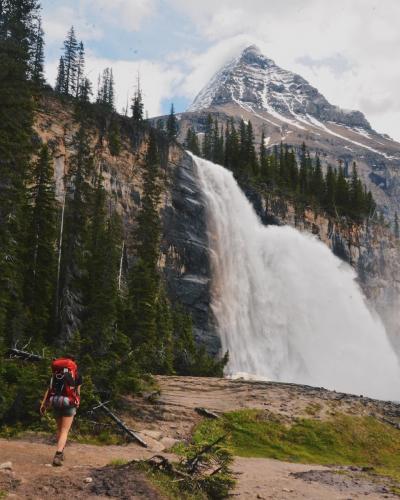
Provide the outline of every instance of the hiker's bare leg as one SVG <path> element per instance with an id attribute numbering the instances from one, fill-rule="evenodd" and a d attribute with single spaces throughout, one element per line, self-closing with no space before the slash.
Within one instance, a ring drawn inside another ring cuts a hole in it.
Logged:
<path id="1" fill-rule="evenodd" d="M 63 417 L 59 416 L 61 417 L 56 417 L 57 431 L 56 436 L 56 438 L 57 444 L 60 436 L 62 423 L 62 419 Z"/>
<path id="2" fill-rule="evenodd" d="M 71 427 L 74 417 L 75 416 L 63 416 L 61 419 L 61 427 L 60 432 L 58 436 L 57 449 L 58 452 L 62 452 L 64 450 L 67 440 L 69 431 Z"/>

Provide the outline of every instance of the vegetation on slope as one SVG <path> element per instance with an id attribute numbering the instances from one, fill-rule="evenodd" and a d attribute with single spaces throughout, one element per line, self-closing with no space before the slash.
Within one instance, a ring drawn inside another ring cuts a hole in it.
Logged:
<path id="1" fill-rule="evenodd" d="M 196 443 L 212 440 L 223 434 L 228 434 L 227 447 L 235 455 L 246 457 L 264 457 L 293 462 L 322 464 L 323 465 L 350 465 L 371 468 L 380 474 L 400 480 L 400 432 L 395 428 L 372 417 L 353 416 L 338 414 L 327 420 L 299 419 L 290 425 L 274 414 L 257 410 L 241 410 L 228 413 L 218 420 L 205 420 L 195 430 L 193 438 Z"/>
<path id="2" fill-rule="evenodd" d="M 229 120 L 223 127 L 209 115 L 206 122 L 202 143 L 200 145 L 196 132 L 189 127 L 185 143 L 186 147 L 195 154 L 224 166 L 232 171 L 238 181 L 243 187 L 252 186 L 263 192 L 272 193 L 293 201 L 301 209 L 310 206 L 316 210 L 321 210 L 334 217 L 345 217 L 356 223 L 375 215 L 375 204 L 371 192 L 366 190 L 359 177 L 355 162 L 350 172 L 348 166 L 341 163 L 336 167 L 328 166 L 326 173 L 323 172 L 319 155 L 312 158 L 304 143 L 299 151 L 285 144 L 268 149 L 265 145 L 265 137 L 262 133 L 260 146 L 256 147 L 251 122 L 246 123 L 242 120 L 237 128 L 233 119 Z"/>

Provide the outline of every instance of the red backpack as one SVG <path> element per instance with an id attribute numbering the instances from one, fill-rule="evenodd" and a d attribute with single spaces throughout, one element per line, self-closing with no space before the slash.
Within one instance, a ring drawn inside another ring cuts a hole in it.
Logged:
<path id="1" fill-rule="evenodd" d="M 71 359 L 65 358 L 54 359 L 51 366 L 52 370 L 52 377 L 50 382 L 50 386 L 47 398 L 48 406 L 59 408 L 75 406 L 79 406 L 80 399 L 78 393 L 77 394 L 76 382 L 78 375 L 78 368 L 76 363 Z"/>

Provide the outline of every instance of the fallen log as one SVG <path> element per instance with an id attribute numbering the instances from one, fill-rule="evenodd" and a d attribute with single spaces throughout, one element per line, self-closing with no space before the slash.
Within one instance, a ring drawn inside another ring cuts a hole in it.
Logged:
<path id="1" fill-rule="evenodd" d="M 25 361 L 34 361 L 36 362 L 41 361 L 45 358 L 44 357 L 34 353 L 27 351 L 22 350 L 15 347 L 16 348 L 9 348 L 8 351 L 8 356 L 12 358 L 17 358 L 21 359 Z"/>
<path id="2" fill-rule="evenodd" d="M 137 442 L 143 447 L 147 448 L 147 443 L 134 431 L 128 428 L 122 420 L 118 417 L 106 406 L 108 402 L 103 403 L 99 402 L 100 403 L 91 410 L 94 411 L 100 409 L 110 417 L 117 425 L 121 429 L 132 439 Z"/>
<path id="3" fill-rule="evenodd" d="M 218 414 L 205 408 L 201 407 L 196 407 L 195 409 L 196 413 L 197 413 L 200 415 L 210 419 L 219 419 L 220 417 Z"/>
<path id="4" fill-rule="evenodd" d="M 188 469 L 189 473 L 192 474 L 195 472 L 196 468 L 198 465 L 202 456 L 210 451 L 218 444 L 226 438 L 226 434 L 222 436 L 221 436 L 213 442 L 205 446 L 191 459 L 186 461 L 185 465 Z"/>

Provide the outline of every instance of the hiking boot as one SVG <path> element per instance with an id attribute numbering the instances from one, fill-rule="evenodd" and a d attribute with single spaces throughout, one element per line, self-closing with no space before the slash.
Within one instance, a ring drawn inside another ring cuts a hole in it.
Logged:
<path id="1" fill-rule="evenodd" d="M 62 461 L 63 463 L 64 457 L 63 452 L 59 452 L 57 451 L 54 457 L 53 462 L 53 466 L 62 466 Z"/>

